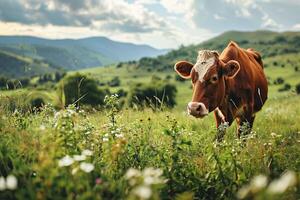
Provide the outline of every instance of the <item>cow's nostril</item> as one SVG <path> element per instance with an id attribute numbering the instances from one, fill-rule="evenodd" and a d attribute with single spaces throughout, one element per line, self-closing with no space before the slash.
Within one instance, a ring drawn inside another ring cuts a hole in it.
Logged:
<path id="1" fill-rule="evenodd" d="M 200 110 L 201 112 L 201 105 L 198 105 L 197 109 L 195 110 L 199 112 Z"/>

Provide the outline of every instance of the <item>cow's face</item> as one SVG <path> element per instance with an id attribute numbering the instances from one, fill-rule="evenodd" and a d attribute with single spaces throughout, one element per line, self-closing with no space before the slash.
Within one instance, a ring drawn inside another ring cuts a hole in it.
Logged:
<path id="1" fill-rule="evenodd" d="M 178 74 L 182 77 L 186 79 L 191 78 L 193 87 L 193 94 L 192 101 L 188 103 L 187 108 L 189 114 L 195 117 L 199 118 L 206 116 L 210 112 L 214 110 L 219 106 L 225 95 L 225 83 L 224 78 L 232 78 L 239 72 L 240 66 L 237 61 L 231 60 L 229 62 L 225 63 L 219 59 L 218 53 L 214 51 L 203 50 L 199 52 L 196 64 L 192 64 L 188 62 L 184 61 L 177 62 L 175 65 L 175 69 Z"/>

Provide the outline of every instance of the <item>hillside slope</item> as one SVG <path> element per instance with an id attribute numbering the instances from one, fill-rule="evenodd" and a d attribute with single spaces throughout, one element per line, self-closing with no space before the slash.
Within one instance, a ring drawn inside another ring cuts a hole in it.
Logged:
<path id="1" fill-rule="evenodd" d="M 0 49 L 17 54 L 27 56 L 32 58 L 45 60 L 45 61 L 62 67 L 67 70 L 73 70 L 97 66 L 101 66 L 119 62 L 120 61 L 126 61 L 139 59 L 146 56 L 151 57 L 166 53 L 166 50 L 159 50 L 146 45 L 137 45 L 129 43 L 116 42 L 104 37 L 94 37 L 75 40 L 71 39 L 52 40 L 26 36 L 0 36 Z"/>
<path id="2" fill-rule="evenodd" d="M 156 58 L 142 58 L 136 63 L 136 67 L 141 68 L 145 68 L 151 70 L 155 69 L 161 71 L 168 70 L 172 70 L 175 63 L 179 60 L 187 60 L 194 63 L 197 56 L 197 52 L 201 49 L 210 49 L 219 51 L 221 53 L 230 41 L 234 41 L 238 43 L 241 47 L 246 48 L 253 48 L 260 52 L 263 58 L 287 54 L 300 52 L 300 32 L 282 32 L 282 33 L 267 31 L 241 32 L 239 31 L 230 31 L 222 34 L 216 37 L 204 42 L 197 45 L 183 46 L 176 50 L 171 51 L 165 55 L 159 56 Z"/>
<path id="3" fill-rule="evenodd" d="M 8 52 L 0 50 L 0 76 L 4 76 L 10 78 L 15 78 L 32 76 L 47 73 L 51 73 L 59 71 L 61 71 L 62 70 L 58 67 L 49 63 L 43 62 L 39 60 L 34 59 L 27 57 L 21 56 Z"/>

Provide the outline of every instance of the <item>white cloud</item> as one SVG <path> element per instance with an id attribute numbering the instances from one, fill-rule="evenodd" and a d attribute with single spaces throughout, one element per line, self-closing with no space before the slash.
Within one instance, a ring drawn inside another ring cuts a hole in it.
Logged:
<path id="1" fill-rule="evenodd" d="M 36 0 L 12 0 L 8 1 L 0 1 L 0 34 L 22 34 L 39 36 L 53 38 L 76 38 L 101 35 L 117 40 L 139 43 L 145 43 L 164 48 L 176 47 L 181 44 L 198 43 L 224 31 L 231 30 L 255 30 L 260 29 L 285 30 L 289 29 L 300 30 L 300 15 L 298 14 L 300 9 L 300 0 L 294 0 L 201 0 L 120 0 L 116 1 L 108 0 L 50 0 L 46 1 Z"/>
<path id="2" fill-rule="evenodd" d="M 216 33 L 220 33 L 229 30 L 241 30 L 248 31 L 260 29 L 271 29 L 277 31 L 281 31 L 291 29 L 294 24 L 300 23 L 300 16 L 298 13 L 300 9 L 300 1 L 292 0 L 288 0 L 284 2 L 279 0 L 213 0 L 215 1 L 207 0 L 203 0 L 199 1 L 195 0 L 192 3 L 190 12 L 187 13 L 185 17 L 189 23 L 192 23 L 195 28 L 204 28 Z"/>
<path id="3" fill-rule="evenodd" d="M 0 2 L 0 20 L 8 22 L 19 22 L 25 24 L 34 24 L 45 25 L 49 24 L 61 26 L 89 26 L 93 25 L 93 28 L 101 29 L 105 27 L 108 29 L 117 30 L 119 29 L 125 32 L 149 32 L 160 29 L 168 26 L 161 17 L 154 12 L 148 10 L 144 7 L 137 3 L 129 3 L 123 0 L 114 1 L 106 0 L 88 0 L 84 1 L 78 0 L 71 1 L 65 0 L 51 0 L 47 1 L 31 0 L 15 0 L 15 2 L 5 1 Z M 18 11 L 17 15 L 10 11 Z M 96 28 L 95 24 L 100 26 Z"/>
<path id="4" fill-rule="evenodd" d="M 261 27 L 265 29 L 267 28 L 268 29 L 273 29 L 277 30 L 275 29 L 280 29 L 282 26 L 276 22 L 276 21 L 272 19 L 267 15 L 265 15 L 262 19 L 263 21 Z"/>
<path id="5" fill-rule="evenodd" d="M 191 8 L 193 0 L 160 0 L 160 4 L 170 13 L 181 14 L 186 14 Z"/>
<path id="6" fill-rule="evenodd" d="M 225 18 L 217 14 L 214 14 L 213 17 L 217 20 L 221 20 L 225 19 Z"/>
<path id="7" fill-rule="evenodd" d="M 292 30 L 296 30 L 300 31 L 300 23 L 298 24 L 296 24 L 292 26 Z"/>

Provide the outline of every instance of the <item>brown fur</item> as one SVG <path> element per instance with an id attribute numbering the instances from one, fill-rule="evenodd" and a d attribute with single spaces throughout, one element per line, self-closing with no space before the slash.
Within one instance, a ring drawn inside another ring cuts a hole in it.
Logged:
<path id="1" fill-rule="evenodd" d="M 194 88 L 192 102 L 200 102 L 204 103 L 209 112 L 214 111 L 217 127 L 224 122 L 224 117 L 230 126 L 235 118 L 239 126 L 248 121 L 250 128 L 252 128 L 256 112 L 260 110 L 267 99 L 268 89 L 267 81 L 263 69 L 263 63 L 260 54 L 252 49 L 245 50 L 241 48 L 234 42 L 230 42 L 218 58 L 216 63 L 208 71 L 204 77 L 204 82 L 197 81 L 197 72 L 192 68 L 192 64 L 184 61 L 179 62 L 180 64 L 180 68 L 175 65 L 176 70 L 180 75 L 182 68 L 185 73 L 184 78 L 192 78 L 193 88 Z M 239 127 L 238 136 L 240 136 L 241 131 Z M 222 115 L 224 116 L 220 116 L 220 110 Z M 217 80 L 214 79 L 217 75 Z M 187 73 L 188 70 L 191 73 Z"/>

